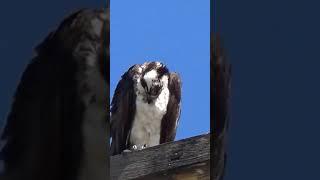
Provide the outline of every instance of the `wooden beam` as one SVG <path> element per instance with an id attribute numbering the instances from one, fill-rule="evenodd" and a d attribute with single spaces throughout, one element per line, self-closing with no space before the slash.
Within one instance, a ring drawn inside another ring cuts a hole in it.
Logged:
<path id="1" fill-rule="evenodd" d="M 173 142 L 167 143 L 145 149 L 140 151 L 136 151 L 125 153 L 111 157 L 111 180 L 120 179 L 155 179 L 153 180 L 164 179 L 185 180 L 198 180 L 210 179 L 209 175 L 210 169 L 210 134 L 205 134 Z"/>

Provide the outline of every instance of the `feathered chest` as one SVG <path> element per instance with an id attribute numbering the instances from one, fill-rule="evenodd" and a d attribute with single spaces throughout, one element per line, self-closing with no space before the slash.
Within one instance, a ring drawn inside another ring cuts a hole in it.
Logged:
<path id="1" fill-rule="evenodd" d="M 137 95 L 136 102 L 136 109 L 132 127 L 131 131 L 130 142 L 132 145 L 136 145 L 139 147 L 144 145 L 151 146 L 157 145 L 159 144 L 161 128 L 161 122 L 167 111 L 167 107 L 169 100 L 169 92 L 168 88 L 164 88 L 156 100 L 149 104 L 145 100 L 143 95 Z"/>

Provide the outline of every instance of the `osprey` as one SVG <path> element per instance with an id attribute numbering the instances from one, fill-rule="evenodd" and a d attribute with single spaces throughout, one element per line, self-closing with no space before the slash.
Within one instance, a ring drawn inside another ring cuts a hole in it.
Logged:
<path id="1" fill-rule="evenodd" d="M 53 32 L 36 48 L 37 54 L 24 72 L 15 94 L 15 98 L 1 138 L 5 143 L 1 152 L 5 165 L 5 174 L 1 179 L 20 180 L 80 180 L 84 179 L 101 180 L 107 178 L 108 165 L 107 158 L 107 139 L 108 113 L 107 104 L 109 80 L 107 71 L 109 63 L 109 9 L 96 10 L 84 9 L 73 14 L 64 20 L 57 29 Z"/>
<path id="2" fill-rule="evenodd" d="M 179 75 L 176 73 L 170 73 L 167 67 L 163 64 L 159 62 L 147 62 L 140 65 L 138 64 L 133 66 L 123 75 L 116 88 L 111 104 L 111 136 L 112 140 L 111 147 L 111 154 L 114 155 L 118 154 L 126 150 L 139 150 L 167 142 L 173 141 L 175 137 L 180 115 L 181 87 L 181 81 Z"/>

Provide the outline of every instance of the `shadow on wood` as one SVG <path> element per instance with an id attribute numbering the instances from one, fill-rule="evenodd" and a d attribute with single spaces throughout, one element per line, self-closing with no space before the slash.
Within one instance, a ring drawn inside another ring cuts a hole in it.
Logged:
<path id="1" fill-rule="evenodd" d="M 210 133 L 173 142 L 163 144 L 145 149 L 144 150 L 125 153 L 111 157 L 111 180 L 120 179 L 159 180 L 163 179 L 168 180 L 205 180 L 210 179 Z"/>

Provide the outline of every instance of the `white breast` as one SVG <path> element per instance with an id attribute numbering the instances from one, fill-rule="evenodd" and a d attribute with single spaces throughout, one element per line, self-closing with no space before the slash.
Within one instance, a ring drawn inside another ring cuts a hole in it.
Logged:
<path id="1" fill-rule="evenodd" d="M 166 86 L 162 91 L 159 96 L 153 104 L 149 104 L 143 101 L 143 97 L 141 95 L 137 95 L 136 102 L 136 111 L 135 116 L 132 127 L 130 137 L 130 143 L 139 147 L 145 144 L 149 146 L 147 147 L 158 145 L 160 141 L 161 121 L 167 110 L 167 106 L 169 99 L 169 91 Z"/>

